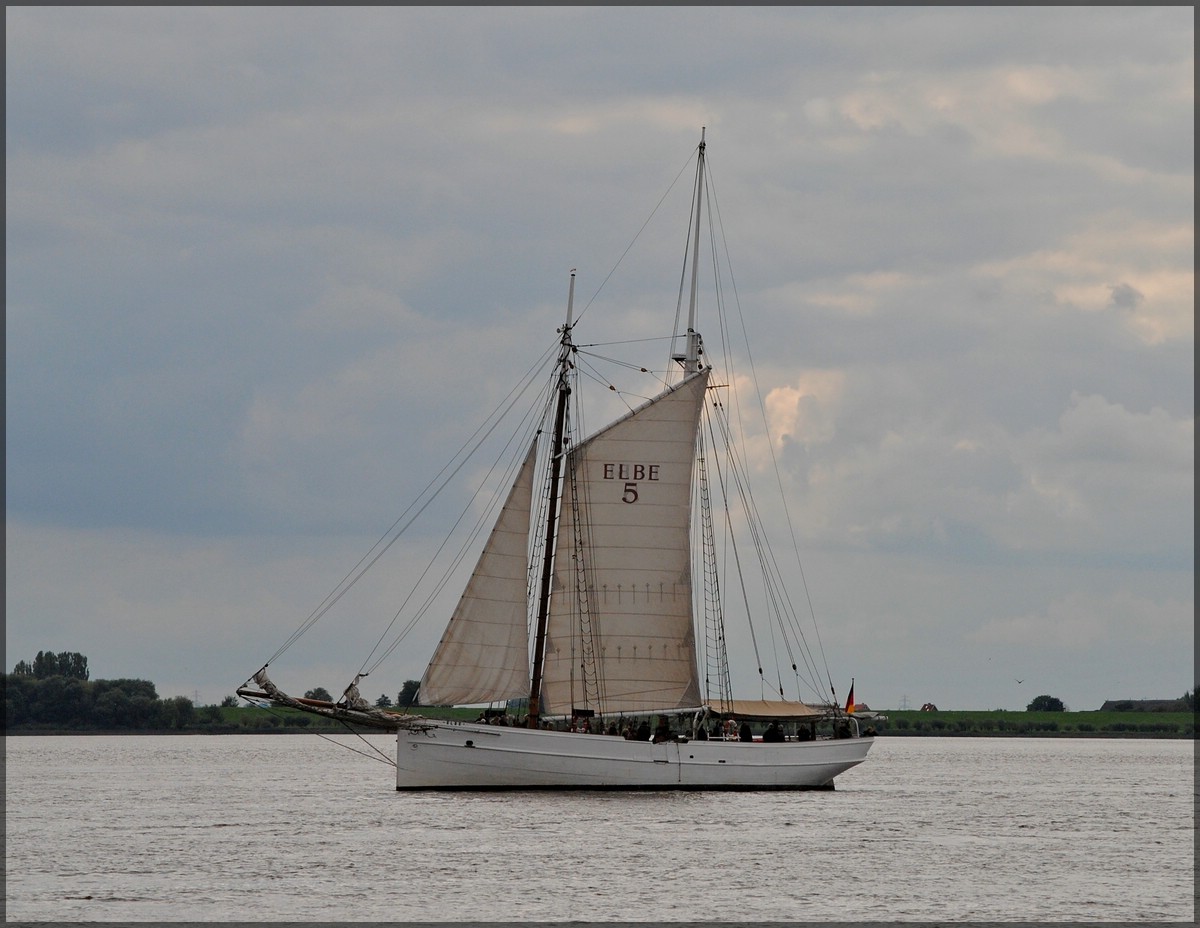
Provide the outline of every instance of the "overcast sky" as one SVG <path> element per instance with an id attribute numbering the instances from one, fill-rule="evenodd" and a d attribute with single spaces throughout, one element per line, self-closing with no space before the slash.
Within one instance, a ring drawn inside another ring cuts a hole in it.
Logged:
<path id="1" fill-rule="evenodd" d="M 218 702 L 268 659 L 547 345 L 563 316 L 569 269 L 579 268 L 578 303 L 593 295 L 706 133 L 739 302 L 755 351 L 821 639 L 835 685 L 874 707 L 1021 708 L 1042 692 L 1088 710 L 1111 698 L 1179 697 L 1194 681 L 1194 13 L 1191 7 L 1077 8 L 453 8 L 6 8 L 6 669 L 44 649 L 86 653 L 94 678 L 150 678 L 161 693 Z M 397 586 L 384 586 L 271 664 L 275 681 L 291 691 L 348 684 L 396 608 Z M 652 255 L 606 287 L 576 337 L 598 341 L 603 323 L 638 334 L 670 330 L 684 233 L 669 224 L 643 238 Z M 445 615 L 437 615 L 364 684 L 371 698 L 421 674 Z M 397 546 L 404 566 L 429 542 Z"/>

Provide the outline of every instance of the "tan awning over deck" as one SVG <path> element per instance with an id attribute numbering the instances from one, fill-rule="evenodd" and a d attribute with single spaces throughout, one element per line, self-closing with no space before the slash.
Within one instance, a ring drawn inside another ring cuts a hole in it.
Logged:
<path id="1" fill-rule="evenodd" d="M 815 719 L 828 715 L 828 710 L 793 701 L 736 700 L 713 704 L 708 707 L 713 713 L 726 717 L 750 719 L 789 719 L 794 720 Z"/>

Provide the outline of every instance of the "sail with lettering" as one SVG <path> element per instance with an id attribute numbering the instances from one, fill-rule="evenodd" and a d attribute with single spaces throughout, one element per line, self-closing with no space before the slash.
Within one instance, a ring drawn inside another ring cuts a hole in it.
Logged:
<path id="1" fill-rule="evenodd" d="M 543 711 L 569 714 L 573 708 L 596 708 L 599 686 L 588 687 L 589 673 L 603 683 L 603 705 L 607 713 L 700 706 L 701 699 L 693 625 L 690 534 L 693 465 L 698 425 L 709 375 L 699 371 L 571 450 L 566 461 L 562 513 L 554 562 L 554 590 L 548 627 L 543 690 Z"/>

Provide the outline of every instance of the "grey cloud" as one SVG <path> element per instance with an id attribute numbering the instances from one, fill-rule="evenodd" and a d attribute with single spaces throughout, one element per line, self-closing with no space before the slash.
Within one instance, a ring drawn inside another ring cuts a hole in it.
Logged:
<path id="1" fill-rule="evenodd" d="M 1116 308 L 1124 310 L 1135 310 L 1144 299 L 1144 295 L 1132 286 L 1126 283 L 1111 285 L 1111 304 Z"/>

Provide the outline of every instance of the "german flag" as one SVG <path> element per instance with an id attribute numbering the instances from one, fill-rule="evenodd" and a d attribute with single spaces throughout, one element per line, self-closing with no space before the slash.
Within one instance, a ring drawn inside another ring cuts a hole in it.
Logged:
<path id="1" fill-rule="evenodd" d="M 854 681 L 852 677 L 852 681 L 848 696 L 845 709 L 846 713 L 851 714 L 855 711 L 854 692 Z"/>

